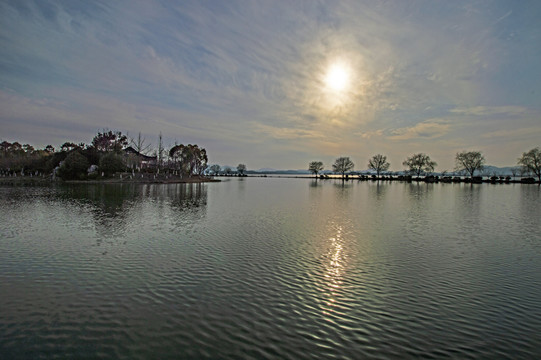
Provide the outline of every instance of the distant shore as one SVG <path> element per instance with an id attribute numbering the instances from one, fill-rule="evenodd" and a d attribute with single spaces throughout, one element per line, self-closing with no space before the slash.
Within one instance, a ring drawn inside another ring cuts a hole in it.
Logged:
<path id="1" fill-rule="evenodd" d="M 325 176 L 311 176 L 307 175 L 303 176 L 284 174 L 250 174 L 249 177 L 278 178 L 296 178 L 301 179 L 324 180 L 365 181 L 411 182 L 442 183 L 478 183 L 501 184 L 541 184 L 532 177 L 516 179 L 506 177 L 475 177 L 472 179 L 468 177 L 450 176 L 445 177 L 435 176 L 422 177 L 402 176 L 386 176 L 374 177 L 366 175 L 351 175 L 343 178 L 339 175 Z"/>
<path id="2" fill-rule="evenodd" d="M 208 176 L 181 177 L 173 175 L 137 174 L 127 173 L 121 173 L 112 177 L 104 178 L 81 180 L 68 180 L 64 181 L 59 179 L 53 180 L 51 176 L 8 176 L 0 177 L 0 185 L 36 185 L 59 184 L 164 184 L 189 183 L 222 182 L 216 177 L 234 178 L 239 176 L 228 176 L 206 177 Z M 248 176 L 244 175 L 243 178 L 249 177 L 260 178 L 287 178 L 308 179 L 322 181 L 332 180 L 347 181 L 414 182 L 437 183 L 477 183 L 500 184 L 541 184 L 533 178 L 526 178 L 516 179 L 505 177 L 492 178 L 478 177 L 471 178 L 465 177 L 443 177 L 433 176 L 425 177 L 397 176 L 382 176 L 378 177 L 353 175 L 343 178 L 337 175 L 329 176 L 304 176 L 281 174 L 283 175 L 271 174 L 251 174 Z"/>

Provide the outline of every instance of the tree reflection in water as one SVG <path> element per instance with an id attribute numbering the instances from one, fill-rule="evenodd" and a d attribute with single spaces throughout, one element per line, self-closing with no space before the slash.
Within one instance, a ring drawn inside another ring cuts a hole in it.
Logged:
<path id="1" fill-rule="evenodd" d="M 96 241 L 99 246 L 104 239 L 111 239 L 123 236 L 126 230 L 129 211 L 138 200 L 139 196 L 136 185 L 130 184 L 78 184 L 67 186 L 62 188 L 61 196 L 67 201 L 76 203 L 82 212 L 89 212 L 97 234 Z"/>
<path id="2" fill-rule="evenodd" d="M 96 240 L 98 247 L 105 239 L 111 242 L 122 241 L 128 231 L 136 231 L 138 227 L 147 226 L 145 216 L 152 212 L 154 217 L 158 213 L 160 220 L 169 218 L 173 221 L 183 221 L 184 217 L 195 218 L 202 218 L 206 215 L 207 193 L 206 184 L 194 183 L 191 184 L 90 184 L 61 187 L 61 197 L 66 201 L 76 204 L 78 209 L 91 215 L 91 222 L 94 226 L 96 233 Z M 172 213 L 184 212 L 180 218 Z"/>

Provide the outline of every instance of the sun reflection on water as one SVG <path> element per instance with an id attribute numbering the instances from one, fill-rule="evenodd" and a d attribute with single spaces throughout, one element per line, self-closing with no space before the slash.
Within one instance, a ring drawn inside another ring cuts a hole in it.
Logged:
<path id="1" fill-rule="evenodd" d="M 325 303 L 324 314 L 328 314 L 335 311 L 335 308 L 341 296 L 344 279 L 345 267 L 347 259 L 344 246 L 344 232 L 342 226 L 333 226 L 333 235 L 328 240 L 329 247 L 325 257 L 324 288 L 322 289 L 326 298 Z"/>

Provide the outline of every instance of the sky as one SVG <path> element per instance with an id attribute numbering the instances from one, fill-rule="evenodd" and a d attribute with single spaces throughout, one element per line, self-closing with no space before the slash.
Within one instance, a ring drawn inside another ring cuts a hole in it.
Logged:
<path id="1" fill-rule="evenodd" d="M 521 154 L 541 144 L 541 1 L 358 1 L 279 0 L 243 1 L 121 1 L 52 1 L 0 0 L 0 140 L 17 141 L 40 147 L 50 144 L 56 147 L 67 141 L 90 143 L 94 135 L 102 129 L 119 130 L 135 138 L 139 132 L 156 148 L 160 131 L 166 145 L 195 143 L 207 149 L 210 163 L 226 165 L 246 164 L 248 168 L 306 169 L 310 161 L 322 161 L 329 170 L 337 157 L 350 156 L 357 170 L 366 169 L 369 157 L 379 153 L 386 155 L 394 171 L 403 170 L 402 162 L 414 153 L 424 152 L 438 163 L 436 171 L 453 170 L 455 153 L 465 150 L 483 151 L 488 165 L 513 166 Z"/>

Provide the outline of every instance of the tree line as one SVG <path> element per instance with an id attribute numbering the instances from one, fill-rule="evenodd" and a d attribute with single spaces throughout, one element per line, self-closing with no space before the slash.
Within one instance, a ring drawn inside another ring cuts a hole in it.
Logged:
<path id="1" fill-rule="evenodd" d="M 165 171 L 180 176 L 201 176 L 209 170 L 213 174 L 232 174 L 233 170 L 228 167 L 222 168 L 218 164 L 208 167 L 208 156 L 205 149 L 195 144 L 176 144 L 169 149 L 164 148 L 161 132 L 158 138 L 158 144 L 155 150 L 151 151 L 151 146 L 140 133 L 135 139 L 116 131 L 104 129 L 96 134 L 90 144 L 66 142 L 56 149 L 50 144 L 41 149 L 35 149 L 32 145 L 6 141 L 0 142 L 0 175 L 10 175 L 55 174 L 64 179 L 85 179 L 109 176 L 116 172 L 126 171 L 151 172 L 159 173 Z M 475 172 L 481 172 L 485 165 L 485 156 L 479 151 L 464 151 L 455 154 L 455 172 L 467 174 L 473 179 Z M 406 158 L 402 164 L 408 174 L 418 176 L 432 174 L 438 164 L 426 154 L 418 153 Z M 517 160 L 518 168 L 513 170 L 522 174 L 534 174 L 541 183 L 541 149 L 537 147 L 523 153 Z M 390 165 L 385 155 L 377 154 L 369 159 L 367 166 L 369 170 L 375 171 L 378 177 L 389 169 Z M 332 165 L 332 171 L 345 177 L 347 173 L 354 169 L 354 162 L 348 157 L 338 157 Z M 308 168 L 316 176 L 325 169 L 322 161 L 311 161 Z M 246 165 L 240 163 L 236 169 L 238 174 L 245 175 Z"/>
<path id="2" fill-rule="evenodd" d="M 48 145 L 42 149 L 35 149 L 32 145 L 6 141 L 0 142 L 0 174 L 5 176 L 28 175 L 54 175 L 66 180 L 71 179 L 93 179 L 101 177 L 107 177 L 117 172 L 146 172 L 158 174 L 162 171 L 180 176 L 201 176 L 207 170 L 208 156 L 205 149 L 194 144 L 176 144 L 169 149 L 164 148 L 161 132 L 158 138 L 158 146 L 152 151 L 151 146 L 140 133 L 134 139 L 120 132 L 104 129 L 96 134 L 89 144 L 81 143 L 65 142 L 56 150 L 52 145 Z"/>
<path id="3" fill-rule="evenodd" d="M 463 151 L 456 154 L 454 171 L 461 174 L 467 174 L 472 179 L 476 172 L 480 172 L 484 169 L 486 162 L 484 155 L 479 151 Z M 402 164 L 405 168 L 405 173 L 419 177 L 422 175 L 429 175 L 433 173 L 437 165 L 437 163 L 431 159 L 429 155 L 422 153 L 417 153 L 405 159 Z M 539 146 L 524 153 L 517 160 L 518 168 L 522 174 L 532 174 L 536 176 L 541 184 L 541 151 Z M 376 154 L 370 158 L 367 164 L 367 169 L 375 172 L 378 179 L 382 173 L 386 172 L 390 168 L 390 164 L 387 160 L 387 156 L 380 154 Z M 344 179 L 345 174 L 353 170 L 354 164 L 349 157 L 338 157 L 332 165 L 332 172 L 341 174 Z M 309 163 L 308 170 L 317 177 L 324 169 L 324 164 L 320 161 L 313 161 Z M 442 175 L 448 172 L 443 170 Z"/>
<path id="4" fill-rule="evenodd" d="M 214 164 L 209 167 L 210 173 L 213 175 L 222 175 L 229 176 L 234 174 L 234 170 L 231 167 L 227 166 L 223 167 L 218 164 Z M 246 174 L 247 168 L 245 164 L 240 163 L 236 168 L 236 173 L 240 176 L 246 176 Z"/>

